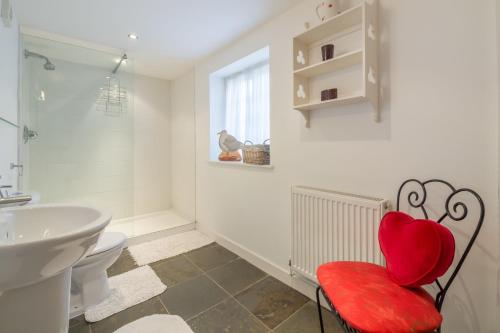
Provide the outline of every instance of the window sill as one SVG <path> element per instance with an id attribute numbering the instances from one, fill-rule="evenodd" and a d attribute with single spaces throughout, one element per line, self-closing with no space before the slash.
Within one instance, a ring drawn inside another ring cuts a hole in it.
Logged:
<path id="1" fill-rule="evenodd" d="M 234 162 L 214 161 L 208 161 L 208 163 L 213 165 L 216 166 L 242 168 L 259 169 L 270 170 L 274 169 L 274 165 L 260 165 L 248 164 L 241 162 Z"/>

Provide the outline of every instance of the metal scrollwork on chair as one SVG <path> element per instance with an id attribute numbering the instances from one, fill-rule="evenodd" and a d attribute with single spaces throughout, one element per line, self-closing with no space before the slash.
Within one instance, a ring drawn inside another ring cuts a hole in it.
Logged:
<path id="1" fill-rule="evenodd" d="M 470 216 L 471 208 L 464 199 L 469 196 L 477 203 L 479 208 L 477 220 L 473 220 L 476 224 L 473 232 L 455 267 L 447 280 L 443 284 L 438 278 L 435 282 L 439 290 L 435 298 L 435 308 L 440 312 L 442 308 L 446 294 L 464 263 L 479 233 L 484 221 L 485 213 L 485 207 L 482 198 L 474 191 L 468 188 L 456 188 L 448 182 L 440 179 L 433 179 L 425 181 L 420 181 L 416 179 L 409 179 L 402 183 L 398 191 L 396 211 L 400 211 L 402 200 L 406 199 L 407 204 L 412 208 L 420 210 L 425 218 L 429 220 L 429 212 L 431 209 L 428 202 L 429 198 L 430 187 L 439 186 L 444 187 L 449 194 L 446 195 L 444 203 L 444 212 L 437 214 L 436 222 L 441 223 L 446 220 L 454 222 L 458 222 L 466 220 Z M 319 315 L 321 331 L 324 332 L 319 295 L 322 294 L 345 332 L 350 333 L 358 332 L 344 320 L 330 300 L 321 286 L 317 286 L 316 297 L 318 304 Z M 440 333 L 440 327 L 435 331 Z"/>
<path id="2" fill-rule="evenodd" d="M 398 190 L 397 203 L 397 210 L 400 211 L 401 198 L 404 189 L 408 187 L 412 184 L 418 186 L 418 188 L 411 190 L 407 197 L 408 204 L 412 207 L 421 210 L 426 219 L 430 219 L 426 205 L 428 196 L 427 192 L 429 187 L 435 184 L 444 186 L 449 189 L 450 193 L 446 198 L 445 203 L 445 210 L 443 214 L 437 218 L 436 222 L 441 223 L 448 218 L 453 221 L 457 222 L 465 220 L 468 216 L 470 210 L 465 202 L 460 200 L 459 194 L 467 194 L 477 201 L 479 206 L 479 214 L 475 229 L 466 246 L 452 273 L 448 279 L 444 284 L 437 280 L 435 282 L 439 289 L 439 291 L 436 296 L 435 303 L 436 307 L 440 312 L 447 292 L 456 277 L 471 249 L 483 224 L 485 213 L 485 208 L 482 198 L 474 191 L 468 188 L 456 188 L 448 182 L 438 179 L 433 179 L 422 182 L 416 179 L 409 179 L 402 184 Z"/>

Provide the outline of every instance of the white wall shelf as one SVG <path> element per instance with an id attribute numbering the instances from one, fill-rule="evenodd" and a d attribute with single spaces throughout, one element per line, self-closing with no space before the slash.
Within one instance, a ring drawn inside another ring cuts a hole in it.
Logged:
<path id="1" fill-rule="evenodd" d="M 299 111 L 311 111 L 324 108 L 342 105 L 352 104 L 354 103 L 363 102 L 367 100 L 367 98 L 363 96 L 359 95 L 352 95 L 354 96 L 341 97 L 332 100 L 322 101 L 316 101 L 311 103 L 300 105 L 294 107 Z"/>
<path id="2" fill-rule="evenodd" d="M 293 80 L 294 108 L 302 113 L 306 121 L 306 127 L 309 127 L 309 113 L 314 110 L 335 107 L 348 104 L 369 102 L 373 109 L 375 122 L 379 120 L 378 44 L 378 0 L 365 0 L 361 4 L 346 11 L 304 32 L 293 39 Z M 322 61 L 320 50 L 322 44 L 335 44 L 335 51 L 341 50 L 341 54 L 329 60 Z M 322 89 L 338 88 L 338 99 L 324 101 L 320 100 Z M 351 38 L 349 44 L 344 40 Z"/>
<path id="3" fill-rule="evenodd" d="M 294 74 L 307 78 L 317 76 L 331 72 L 343 69 L 354 65 L 363 63 L 363 50 L 356 50 L 339 56 L 329 60 L 311 65 L 295 71 Z"/>

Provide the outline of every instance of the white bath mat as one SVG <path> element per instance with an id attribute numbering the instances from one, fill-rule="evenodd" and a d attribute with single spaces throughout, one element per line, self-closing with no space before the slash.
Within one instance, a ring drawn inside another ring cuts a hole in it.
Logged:
<path id="1" fill-rule="evenodd" d="M 182 333 L 194 333 L 187 324 L 181 317 L 172 315 L 152 315 L 150 316 L 144 317 L 126 325 L 115 331 L 114 333 Z"/>
<path id="2" fill-rule="evenodd" d="M 128 248 L 129 251 L 139 266 L 144 265 L 181 254 L 201 247 L 209 244 L 213 242 L 209 237 L 197 231 L 191 231 L 182 233 L 156 240 L 132 246 Z"/>
<path id="3" fill-rule="evenodd" d="M 147 266 L 143 266 L 127 272 L 110 278 L 109 281 L 111 292 L 110 296 L 99 304 L 88 308 L 85 312 L 85 319 L 89 322 L 96 322 L 123 310 L 140 303 L 160 294 L 166 290 L 166 286 L 160 280 L 151 267 Z"/>

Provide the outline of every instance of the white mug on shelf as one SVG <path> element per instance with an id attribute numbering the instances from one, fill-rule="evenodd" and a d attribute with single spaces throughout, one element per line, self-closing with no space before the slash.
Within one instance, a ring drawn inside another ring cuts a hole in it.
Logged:
<path id="1" fill-rule="evenodd" d="M 321 21 L 324 21 L 338 14 L 339 12 L 338 8 L 337 1 L 331 0 L 327 1 L 323 1 L 317 5 L 316 9 L 316 13 L 318 17 Z"/>

